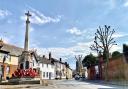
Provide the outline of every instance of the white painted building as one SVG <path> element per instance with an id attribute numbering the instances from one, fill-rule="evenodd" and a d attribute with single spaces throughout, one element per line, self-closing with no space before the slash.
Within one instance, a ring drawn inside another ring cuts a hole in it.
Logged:
<path id="1" fill-rule="evenodd" d="M 59 59 L 61 60 L 59 60 L 52 58 L 50 58 L 54 61 L 55 71 L 55 79 L 65 79 L 66 77 L 66 67 L 65 63 L 62 62 L 61 58 Z"/>
<path id="2" fill-rule="evenodd" d="M 49 59 L 44 56 L 41 58 L 40 59 L 40 75 L 42 79 L 55 79 L 55 67 L 53 63 L 52 63 L 50 59 Z"/>
<path id="3" fill-rule="evenodd" d="M 38 54 L 37 56 L 36 52 L 32 51 L 34 52 L 31 52 L 32 62 L 32 68 L 35 69 L 39 69 L 40 68 Z"/>
<path id="4" fill-rule="evenodd" d="M 40 65 L 39 63 L 40 67 L 40 77 L 43 79 L 64 79 L 68 78 L 69 75 L 67 74 L 71 74 L 68 72 L 69 67 L 68 69 L 69 65 L 68 67 L 66 65 L 68 64 L 66 62 L 62 62 L 61 57 L 60 60 L 58 60 L 54 58 L 51 57 L 51 53 L 49 53 L 49 58 L 44 57 L 46 56 L 40 57 Z"/>

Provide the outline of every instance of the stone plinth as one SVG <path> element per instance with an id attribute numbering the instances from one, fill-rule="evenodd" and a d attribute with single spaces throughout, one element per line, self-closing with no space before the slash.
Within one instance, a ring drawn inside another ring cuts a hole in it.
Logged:
<path id="1" fill-rule="evenodd" d="M 13 78 L 9 80 L 8 83 L 9 84 L 15 85 L 20 84 L 40 84 L 40 81 L 38 80 L 33 79 L 35 78 Z"/>

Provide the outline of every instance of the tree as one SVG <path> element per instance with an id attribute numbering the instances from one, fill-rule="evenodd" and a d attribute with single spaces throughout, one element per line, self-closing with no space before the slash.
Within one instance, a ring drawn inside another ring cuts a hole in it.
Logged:
<path id="1" fill-rule="evenodd" d="M 112 58 L 118 57 L 122 55 L 119 51 L 114 51 L 112 54 Z"/>
<path id="2" fill-rule="evenodd" d="M 97 61 L 95 56 L 92 55 L 94 54 L 90 54 L 86 56 L 85 56 L 82 62 L 84 67 L 90 68 L 88 67 L 92 66 L 96 65 L 98 61 Z"/>
<path id="3" fill-rule="evenodd" d="M 124 44 L 123 45 L 123 54 L 127 63 L 128 63 L 128 45 Z"/>
<path id="4" fill-rule="evenodd" d="M 113 45 L 116 45 L 114 40 L 113 35 L 115 32 L 113 28 L 111 31 L 111 27 L 106 25 L 103 27 L 103 28 L 99 26 L 99 28 L 98 28 L 96 33 L 95 34 L 94 43 L 95 44 L 91 45 L 90 49 L 91 47 L 91 50 L 93 50 L 97 51 L 98 54 L 101 50 L 103 54 L 103 57 L 106 63 L 105 70 L 105 80 L 108 81 L 108 72 L 107 67 L 108 69 L 109 56 L 109 52 Z"/>

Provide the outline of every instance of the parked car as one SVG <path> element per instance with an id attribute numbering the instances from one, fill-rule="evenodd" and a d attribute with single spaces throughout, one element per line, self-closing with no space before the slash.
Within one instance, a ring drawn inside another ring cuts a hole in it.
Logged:
<path id="1" fill-rule="evenodd" d="M 75 75 L 75 80 L 79 80 L 80 78 L 80 76 L 79 75 Z"/>

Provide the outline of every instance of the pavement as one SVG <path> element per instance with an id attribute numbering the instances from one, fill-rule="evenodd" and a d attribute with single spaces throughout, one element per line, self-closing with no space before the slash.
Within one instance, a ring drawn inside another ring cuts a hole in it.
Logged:
<path id="1" fill-rule="evenodd" d="M 47 86 L 42 86 L 39 84 L 31 84 L 17 85 L 0 85 L 0 89 L 128 89 L 128 86 L 121 86 L 117 85 L 105 84 L 103 82 L 93 81 L 85 81 L 87 80 L 83 81 L 77 80 L 79 81 L 73 80 L 52 80 L 53 83 Z"/>

